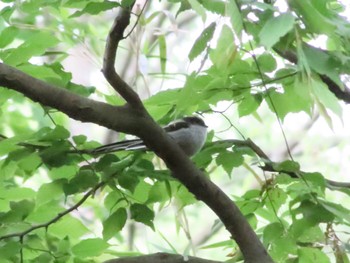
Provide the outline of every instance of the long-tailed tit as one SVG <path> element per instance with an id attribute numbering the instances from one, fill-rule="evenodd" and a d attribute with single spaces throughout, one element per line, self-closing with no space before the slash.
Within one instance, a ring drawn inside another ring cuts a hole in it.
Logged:
<path id="1" fill-rule="evenodd" d="M 168 125 L 163 128 L 168 134 L 180 147 L 188 156 L 192 156 L 198 152 L 203 146 L 205 142 L 207 134 L 207 127 L 202 119 L 196 116 L 190 116 L 172 122 Z M 91 154 L 103 154 L 117 151 L 126 150 L 148 150 L 144 143 L 141 139 L 132 139 L 118 142 L 106 145 L 91 150 L 85 151 Z"/>

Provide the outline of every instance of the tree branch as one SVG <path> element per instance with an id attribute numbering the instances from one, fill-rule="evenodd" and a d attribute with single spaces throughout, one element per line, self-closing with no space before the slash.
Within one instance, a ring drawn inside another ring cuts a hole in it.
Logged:
<path id="1" fill-rule="evenodd" d="M 91 196 L 100 188 L 106 184 L 102 181 L 95 186 L 85 194 L 84 195 L 76 204 L 62 212 L 57 214 L 57 216 L 53 218 L 49 221 L 45 223 L 39 224 L 31 227 L 26 230 L 21 232 L 13 233 L 1 236 L 0 235 L 0 240 L 1 240 L 14 237 L 19 237 L 21 240 L 26 235 L 35 230 L 41 228 L 46 228 L 46 229 L 52 224 L 56 222 L 64 216 L 77 209 L 78 208 Z"/>
<path id="2" fill-rule="evenodd" d="M 180 255 L 165 253 L 157 253 L 153 254 L 134 257 L 122 258 L 109 260 L 104 262 L 105 263 L 219 263 L 221 262 L 217 261 L 208 260 L 196 257 L 189 256 L 187 257 Z"/>
<path id="3" fill-rule="evenodd" d="M 141 100 L 138 95 L 117 73 L 115 69 L 116 54 L 120 41 L 124 39 L 124 32 L 126 28 L 130 22 L 130 13 L 134 3 L 128 8 L 122 9 L 119 15 L 115 18 L 114 23 L 108 35 L 105 50 L 102 71 L 105 77 L 110 84 L 125 100 L 128 103 L 133 107 L 139 109 L 143 109 L 144 107 Z"/>
<path id="4" fill-rule="evenodd" d="M 286 174 L 293 178 L 297 178 L 301 177 L 299 176 L 294 172 L 286 171 L 279 171 L 275 169 L 274 169 L 273 165 L 274 163 L 262 149 L 258 146 L 250 139 L 245 140 L 237 140 L 233 139 L 223 140 L 215 142 L 213 143 L 227 143 L 231 145 L 248 147 L 254 151 L 258 157 L 260 157 L 264 163 L 264 166 L 260 166 L 261 169 L 265 171 L 271 172 L 282 173 Z M 341 182 L 325 179 L 326 185 L 327 187 L 331 189 L 342 188 L 350 188 L 350 183 L 348 182 Z M 306 173 L 307 172 L 300 171 L 301 175 Z"/>

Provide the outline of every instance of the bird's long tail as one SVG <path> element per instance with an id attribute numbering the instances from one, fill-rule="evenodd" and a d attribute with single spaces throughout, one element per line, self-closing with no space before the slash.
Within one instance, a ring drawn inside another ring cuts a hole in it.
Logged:
<path id="1" fill-rule="evenodd" d="M 124 150 L 145 150 L 146 148 L 142 140 L 138 139 L 132 139 L 134 140 L 130 140 L 113 143 L 101 146 L 90 150 L 87 150 L 84 152 L 95 155 L 96 154 L 103 154 Z"/>

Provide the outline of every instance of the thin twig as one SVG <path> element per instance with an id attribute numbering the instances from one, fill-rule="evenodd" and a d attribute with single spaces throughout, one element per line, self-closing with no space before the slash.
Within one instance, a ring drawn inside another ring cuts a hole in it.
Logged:
<path id="1" fill-rule="evenodd" d="M 89 191 L 74 205 L 68 209 L 60 213 L 49 221 L 45 223 L 39 224 L 31 227 L 24 231 L 0 236 L 0 240 L 1 240 L 14 237 L 18 237 L 22 240 L 24 236 L 37 229 L 42 228 L 43 228 L 47 229 L 50 225 L 56 222 L 64 216 L 77 209 L 78 208 L 91 196 L 100 188 L 106 184 L 106 182 L 102 181 L 96 185 Z"/>

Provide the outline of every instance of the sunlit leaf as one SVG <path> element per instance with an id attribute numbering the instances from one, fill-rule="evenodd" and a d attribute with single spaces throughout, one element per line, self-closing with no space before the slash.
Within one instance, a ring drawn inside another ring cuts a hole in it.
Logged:
<path id="1" fill-rule="evenodd" d="M 127 213 L 125 209 L 123 208 L 119 208 L 116 212 L 112 213 L 103 223 L 103 236 L 105 240 L 107 240 L 111 238 L 123 228 L 126 222 L 127 217 Z"/>
<path id="2" fill-rule="evenodd" d="M 261 30 L 259 34 L 260 39 L 260 43 L 266 47 L 268 49 L 272 47 L 278 42 L 280 38 L 289 32 L 293 27 L 295 21 L 295 17 L 291 14 L 290 13 L 286 13 L 280 15 L 276 17 L 273 17 L 265 23 L 264 27 Z"/>
<path id="3" fill-rule="evenodd" d="M 98 238 L 91 238 L 89 239 L 85 239 L 76 245 L 72 247 L 72 252 L 76 255 L 84 258 L 87 257 L 92 257 L 101 255 L 105 249 L 109 247 L 109 244 L 103 240 Z"/>

